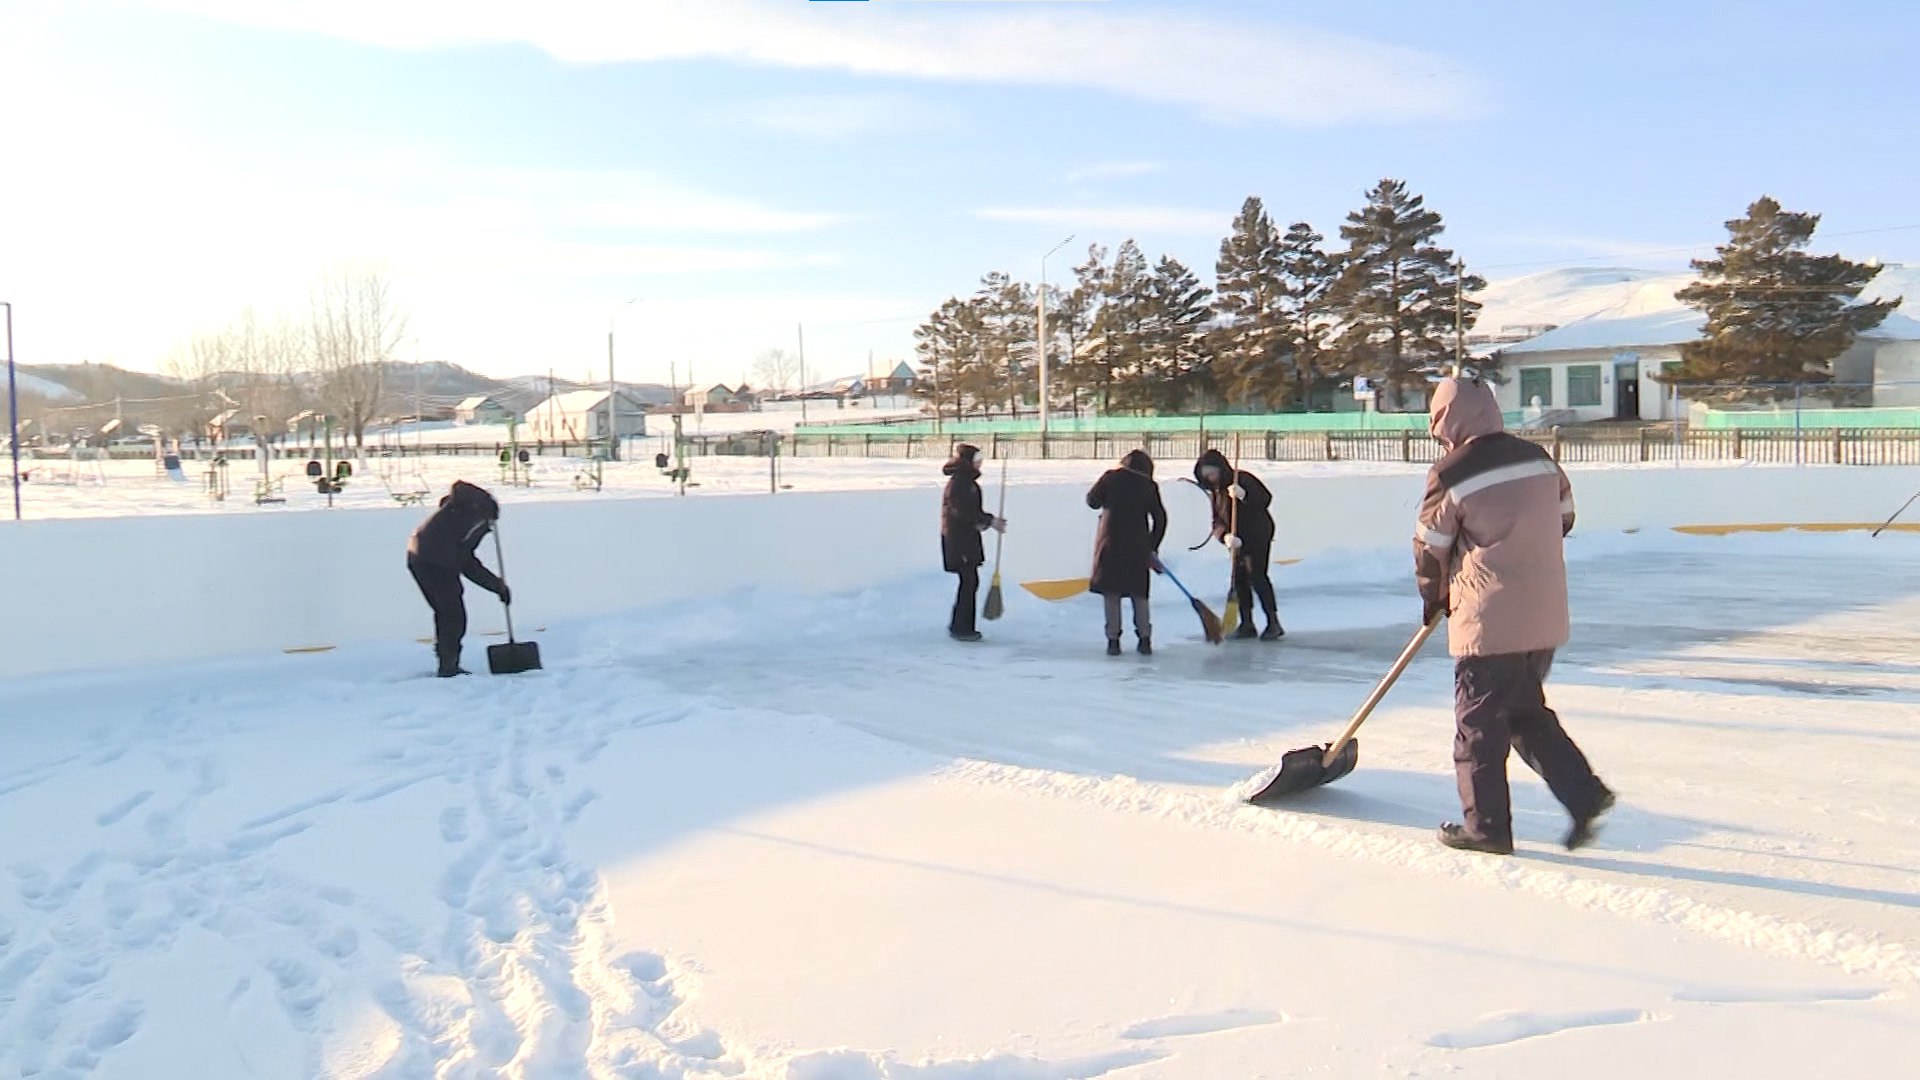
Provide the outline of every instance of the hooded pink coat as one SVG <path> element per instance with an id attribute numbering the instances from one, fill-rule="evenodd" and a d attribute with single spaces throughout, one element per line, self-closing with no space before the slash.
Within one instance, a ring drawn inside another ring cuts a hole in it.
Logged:
<path id="1" fill-rule="evenodd" d="M 1563 540 L 1574 524 L 1574 504 L 1569 479 L 1544 449 L 1505 432 L 1502 416 L 1490 386 L 1452 377 L 1441 384 L 1432 398 L 1430 430 L 1449 450 L 1430 470 L 1416 525 L 1414 547 L 1416 576 L 1423 599 L 1449 604 L 1449 652 L 1456 657 L 1499 655 L 1555 649 L 1569 641 L 1570 625 Z"/>

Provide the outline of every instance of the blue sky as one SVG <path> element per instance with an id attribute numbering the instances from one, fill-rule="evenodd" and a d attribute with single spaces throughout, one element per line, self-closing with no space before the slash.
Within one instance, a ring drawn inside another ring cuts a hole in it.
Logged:
<path id="1" fill-rule="evenodd" d="M 10 0 L 0 18 L 0 99 L 10 103 L 0 194 L 0 297 L 18 303 L 20 357 L 33 363 L 99 359 L 154 370 L 170 347 L 243 307 L 298 310 L 314 275 L 346 263 L 382 268 L 412 313 L 413 349 L 491 373 L 603 374 L 609 313 L 630 296 L 646 297 L 618 318 L 622 378 L 664 378 L 669 359 L 707 379 L 740 379 L 761 347 L 791 346 L 804 320 L 810 370 L 839 374 L 906 353 L 917 317 L 993 268 L 1036 278 L 1039 256 L 1071 233 L 1077 240 L 1048 265 L 1057 282 L 1092 240 L 1113 246 L 1130 236 L 1209 275 L 1220 238 L 1245 195 L 1259 193 L 1282 222 L 1304 217 L 1329 234 L 1381 176 L 1403 177 L 1449 220 L 1447 239 L 1475 269 L 1498 279 L 1569 263 L 1675 267 L 1762 192 L 1825 215 L 1823 228 L 1833 249 L 1920 262 L 1920 217 L 1908 198 L 1917 156 L 1907 132 L 1920 83 L 1905 47 L 1920 19 L 1895 3 L 1303 4 L 1255 0 L 922 0 L 544 0 L 540 4 L 359 0 Z"/>

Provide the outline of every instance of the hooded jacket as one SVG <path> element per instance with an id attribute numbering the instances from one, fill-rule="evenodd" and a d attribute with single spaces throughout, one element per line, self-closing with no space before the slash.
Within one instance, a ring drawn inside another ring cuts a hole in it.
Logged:
<path id="1" fill-rule="evenodd" d="M 1569 479 L 1547 451 L 1507 432 L 1492 389 L 1480 382 L 1451 377 L 1440 384 L 1431 401 L 1430 431 L 1448 450 L 1430 469 L 1416 524 L 1414 546 L 1416 580 L 1425 601 L 1449 606 L 1449 652 L 1456 657 L 1512 654 L 1559 648 L 1570 639 L 1570 624 L 1563 540 L 1574 524 L 1575 508 Z"/>
<path id="2" fill-rule="evenodd" d="M 1245 494 L 1238 511 L 1237 531 L 1244 545 L 1254 547 L 1271 544 L 1275 534 L 1275 523 L 1270 511 L 1271 493 L 1258 477 L 1244 470 L 1237 471 L 1220 450 L 1209 448 L 1199 457 L 1194 467 L 1194 481 L 1209 494 L 1214 528 L 1226 531 L 1233 530 L 1235 523 L 1232 499 L 1227 490 L 1237 482 Z M 1217 480 L 1209 481 L 1203 474 L 1203 469 L 1211 464 L 1221 473 Z"/>
<path id="3" fill-rule="evenodd" d="M 943 467 L 943 473 L 949 477 L 943 496 L 941 512 L 941 543 L 944 569 L 955 573 L 966 567 L 977 567 L 985 562 L 982 534 L 992 526 L 995 516 L 984 511 L 983 496 L 979 483 L 980 472 L 977 463 L 978 448 L 970 444 L 956 445 L 954 456 Z"/>
<path id="4" fill-rule="evenodd" d="M 439 501 L 438 508 L 413 532 L 408 545 L 408 563 L 458 571 L 479 586 L 497 594 L 504 588 L 503 582 L 480 562 L 474 552 L 499 516 L 500 508 L 493 496 L 484 489 L 464 481 L 455 481 L 448 494 Z"/>
<path id="5" fill-rule="evenodd" d="M 1150 590 L 1152 558 L 1163 542 L 1167 529 L 1167 517 L 1159 488 L 1153 477 L 1153 463 L 1146 451 L 1137 449 L 1124 456 L 1119 466 L 1103 474 L 1085 496 L 1089 508 L 1101 511 L 1088 590 L 1097 594 L 1124 597 L 1148 597 Z"/>

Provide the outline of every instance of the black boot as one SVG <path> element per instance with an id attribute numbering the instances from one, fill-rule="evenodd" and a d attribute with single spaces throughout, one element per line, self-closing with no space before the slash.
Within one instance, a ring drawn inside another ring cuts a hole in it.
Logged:
<path id="1" fill-rule="evenodd" d="M 1603 789 L 1602 795 L 1595 811 L 1590 817 L 1576 818 L 1564 841 L 1565 847 L 1569 850 L 1576 850 L 1591 843 L 1597 834 L 1597 825 L 1600 819 L 1613 808 L 1616 800 L 1615 794 L 1609 790 Z"/>
<path id="2" fill-rule="evenodd" d="M 1143 636 L 1139 638 L 1137 649 L 1138 653 L 1143 656 L 1151 656 L 1153 651 L 1150 637 Z"/>
<path id="3" fill-rule="evenodd" d="M 1106 654 L 1109 656 L 1117 656 L 1121 655 L 1122 651 L 1120 639 L 1116 637 L 1107 638 L 1107 643 Z"/>
<path id="4" fill-rule="evenodd" d="M 1260 636 L 1261 641 L 1278 641 L 1284 637 L 1285 631 L 1275 613 L 1268 612 L 1266 629 Z"/>
<path id="5" fill-rule="evenodd" d="M 459 666 L 460 649 L 456 647 L 450 650 L 442 648 L 436 650 L 438 663 L 436 675 L 440 678 L 448 678 L 471 673 Z"/>
<path id="6" fill-rule="evenodd" d="M 1512 855 L 1513 847 L 1511 841 L 1503 842 L 1488 838 L 1474 836 L 1462 825 L 1450 822 L 1442 825 L 1437 835 L 1442 844 L 1452 849 L 1503 855 Z"/>
<path id="7" fill-rule="evenodd" d="M 1233 635 L 1235 640 L 1253 640 L 1258 638 L 1259 633 L 1250 617 L 1242 619 Z"/>

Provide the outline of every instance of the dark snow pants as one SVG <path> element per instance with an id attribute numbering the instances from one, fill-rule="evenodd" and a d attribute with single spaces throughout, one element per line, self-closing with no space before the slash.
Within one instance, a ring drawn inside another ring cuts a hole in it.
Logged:
<path id="1" fill-rule="evenodd" d="M 1565 732 L 1556 713 L 1545 704 L 1544 685 L 1554 658 L 1554 650 L 1460 658 L 1456 663 L 1456 734 L 1454 749 L 1458 787 L 1468 832 L 1477 837 L 1510 843 L 1513 835 L 1507 768 L 1509 747 L 1542 778 L 1558 801 L 1576 818 L 1589 818 L 1597 811 L 1604 789 L 1584 754 Z"/>
<path id="2" fill-rule="evenodd" d="M 976 632 L 977 598 L 979 583 L 979 567 L 968 564 L 955 571 L 959 578 L 956 595 L 949 626 L 950 633 L 967 634 Z"/>
<path id="3" fill-rule="evenodd" d="M 1232 565 L 1231 586 L 1243 618 L 1251 626 L 1256 593 L 1262 609 L 1271 622 L 1277 615 L 1277 601 L 1271 578 L 1271 540 L 1247 540 L 1243 538 L 1243 545 Z"/>
<path id="4" fill-rule="evenodd" d="M 459 570 L 410 561 L 408 567 L 422 594 L 432 609 L 434 620 L 436 654 L 443 669 L 457 665 L 467 624 L 467 613 L 464 605 L 462 580 Z"/>

